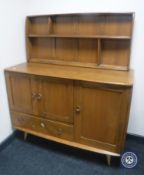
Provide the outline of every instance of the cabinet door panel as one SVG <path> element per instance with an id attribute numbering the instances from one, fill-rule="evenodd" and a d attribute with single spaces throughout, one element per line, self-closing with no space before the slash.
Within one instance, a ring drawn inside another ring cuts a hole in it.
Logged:
<path id="1" fill-rule="evenodd" d="M 33 113 L 32 101 L 31 94 L 31 78 L 28 76 L 21 74 L 17 74 L 13 73 L 9 75 L 7 79 L 9 81 L 7 81 L 9 89 L 8 88 L 9 92 L 10 104 L 10 108 L 13 110 L 19 111 L 27 113 Z"/>
<path id="2" fill-rule="evenodd" d="M 42 95 L 40 114 L 41 115 L 46 118 L 59 121 L 63 121 L 71 123 L 73 123 L 73 81 L 54 78 L 48 78 L 41 80 L 41 82 L 40 91 Z"/>
<path id="3" fill-rule="evenodd" d="M 125 117 L 122 113 L 124 98 L 124 90 L 122 89 L 115 89 L 108 87 L 98 87 L 94 85 L 90 84 L 81 83 L 77 88 L 76 101 L 76 105 L 80 106 L 80 112 L 76 114 L 76 136 L 78 141 L 82 143 L 103 148 L 108 150 L 113 151 L 117 150 L 117 146 L 120 138 L 120 134 L 123 134 L 121 129 L 122 125 L 122 117 Z"/>

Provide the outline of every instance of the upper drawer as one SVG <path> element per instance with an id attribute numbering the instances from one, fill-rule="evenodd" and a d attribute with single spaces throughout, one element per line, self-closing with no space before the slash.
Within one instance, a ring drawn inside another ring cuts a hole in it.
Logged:
<path id="1" fill-rule="evenodd" d="M 65 124 L 58 122 L 56 122 L 48 120 L 43 119 L 39 119 L 35 117 L 33 117 L 29 115 L 16 112 L 12 112 L 12 119 L 13 127 L 31 130 L 39 133 L 51 135 L 61 138 L 71 140 L 73 140 L 73 127 L 74 126 Z"/>

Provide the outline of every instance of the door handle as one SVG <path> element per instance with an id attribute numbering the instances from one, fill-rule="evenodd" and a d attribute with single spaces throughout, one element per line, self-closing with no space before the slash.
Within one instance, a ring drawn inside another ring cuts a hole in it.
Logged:
<path id="1" fill-rule="evenodd" d="M 36 98 L 37 94 L 34 92 L 32 92 L 32 97 L 33 99 Z"/>
<path id="2" fill-rule="evenodd" d="M 78 113 L 80 113 L 81 109 L 80 106 L 76 106 L 75 111 Z"/>
<path id="3" fill-rule="evenodd" d="M 36 95 L 37 97 L 36 96 L 37 100 L 41 100 L 42 96 L 42 95 L 43 94 L 39 93 Z"/>

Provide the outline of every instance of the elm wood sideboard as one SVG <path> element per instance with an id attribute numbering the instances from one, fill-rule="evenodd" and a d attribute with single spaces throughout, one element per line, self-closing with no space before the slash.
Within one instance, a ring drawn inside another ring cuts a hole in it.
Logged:
<path id="1" fill-rule="evenodd" d="M 5 71 L 10 108 L 13 127 L 19 130 L 62 143 L 76 147 L 108 155 L 118 156 L 122 150 L 124 146 L 125 137 L 128 120 L 128 114 L 129 110 L 132 86 L 133 71 L 126 72 L 111 70 L 104 70 L 78 67 L 57 65 L 47 65 L 35 63 L 25 63 L 20 65 L 10 68 Z"/>
<path id="2" fill-rule="evenodd" d="M 26 41 L 28 59 L 27 63 L 20 64 L 6 69 L 5 73 L 9 103 L 13 127 L 24 132 L 25 139 L 28 133 L 61 143 L 75 147 L 107 155 L 107 160 L 110 165 L 110 156 L 119 156 L 124 147 L 126 132 L 127 128 L 133 81 L 133 71 L 129 69 L 129 60 L 130 42 L 132 33 L 133 13 L 115 14 L 75 14 L 27 17 L 26 28 Z"/>

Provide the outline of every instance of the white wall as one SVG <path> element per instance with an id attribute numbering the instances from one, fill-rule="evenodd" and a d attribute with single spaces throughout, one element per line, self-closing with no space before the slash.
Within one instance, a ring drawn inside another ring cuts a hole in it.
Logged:
<path id="1" fill-rule="evenodd" d="M 20 63 L 25 61 L 25 53 L 24 26 L 24 20 L 26 13 L 25 9 L 26 3 L 25 5 L 25 0 L 12 0 L 14 1 L 8 0 L 0 0 L 0 43 L 1 41 L 0 48 L 0 142 L 1 142 L 11 134 L 12 132 L 9 113 L 8 109 L 8 105 L 6 93 L 4 76 L 3 71 L 4 68 Z"/>
<path id="2" fill-rule="evenodd" d="M 144 124 L 143 120 L 144 116 L 144 95 L 143 91 L 144 87 L 144 79 L 141 77 L 144 73 L 144 44 L 143 46 L 144 38 L 144 9 L 143 11 L 144 1 L 142 0 L 123 0 L 119 1 L 113 0 L 74 0 L 70 1 L 66 0 L 27 0 L 29 1 L 21 0 L 0 0 L 0 22 L 1 20 L 0 35 L 1 40 L 0 49 L 0 104 L 0 142 L 3 140 L 12 132 L 11 127 L 7 101 L 5 87 L 3 72 L 3 68 L 26 61 L 25 60 L 24 21 L 26 15 L 40 14 L 59 13 L 89 12 L 136 12 L 135 21 L 135 25 L 132 49 L 131 62 L 131 66 L 135 71 L 135 81 L 134 85 L 132 103 L 130 115 L 130 120 L 128 130 L 129 134 L 130 133 L 136 134 L 144 136 Z"/>
<path id="3" fill-rule="evenodd" d="M 142 0 L 123 0 L 119 1 L 113 0 L 74 0 L 70 1 L 66 0 L 33 0 L 29 0 L 29 6 L 28 13 L 29 15 L 38 14 L 61 13 L 87 12 L 135 12 L 135 21 L 134 30 L 133 41 L 131 59 L 131 68 L 135 70 L 135 79 L 133 93 L 131 109 L 130 114 L 130 118 L 128 130 L 129 133 L 140 135 L 144 136 L 144 82 L 144 78 L 142 78 L 144 74 L 144 19 L 144 11 L 143 9 L 144 5 L 144 1 Z"/>

